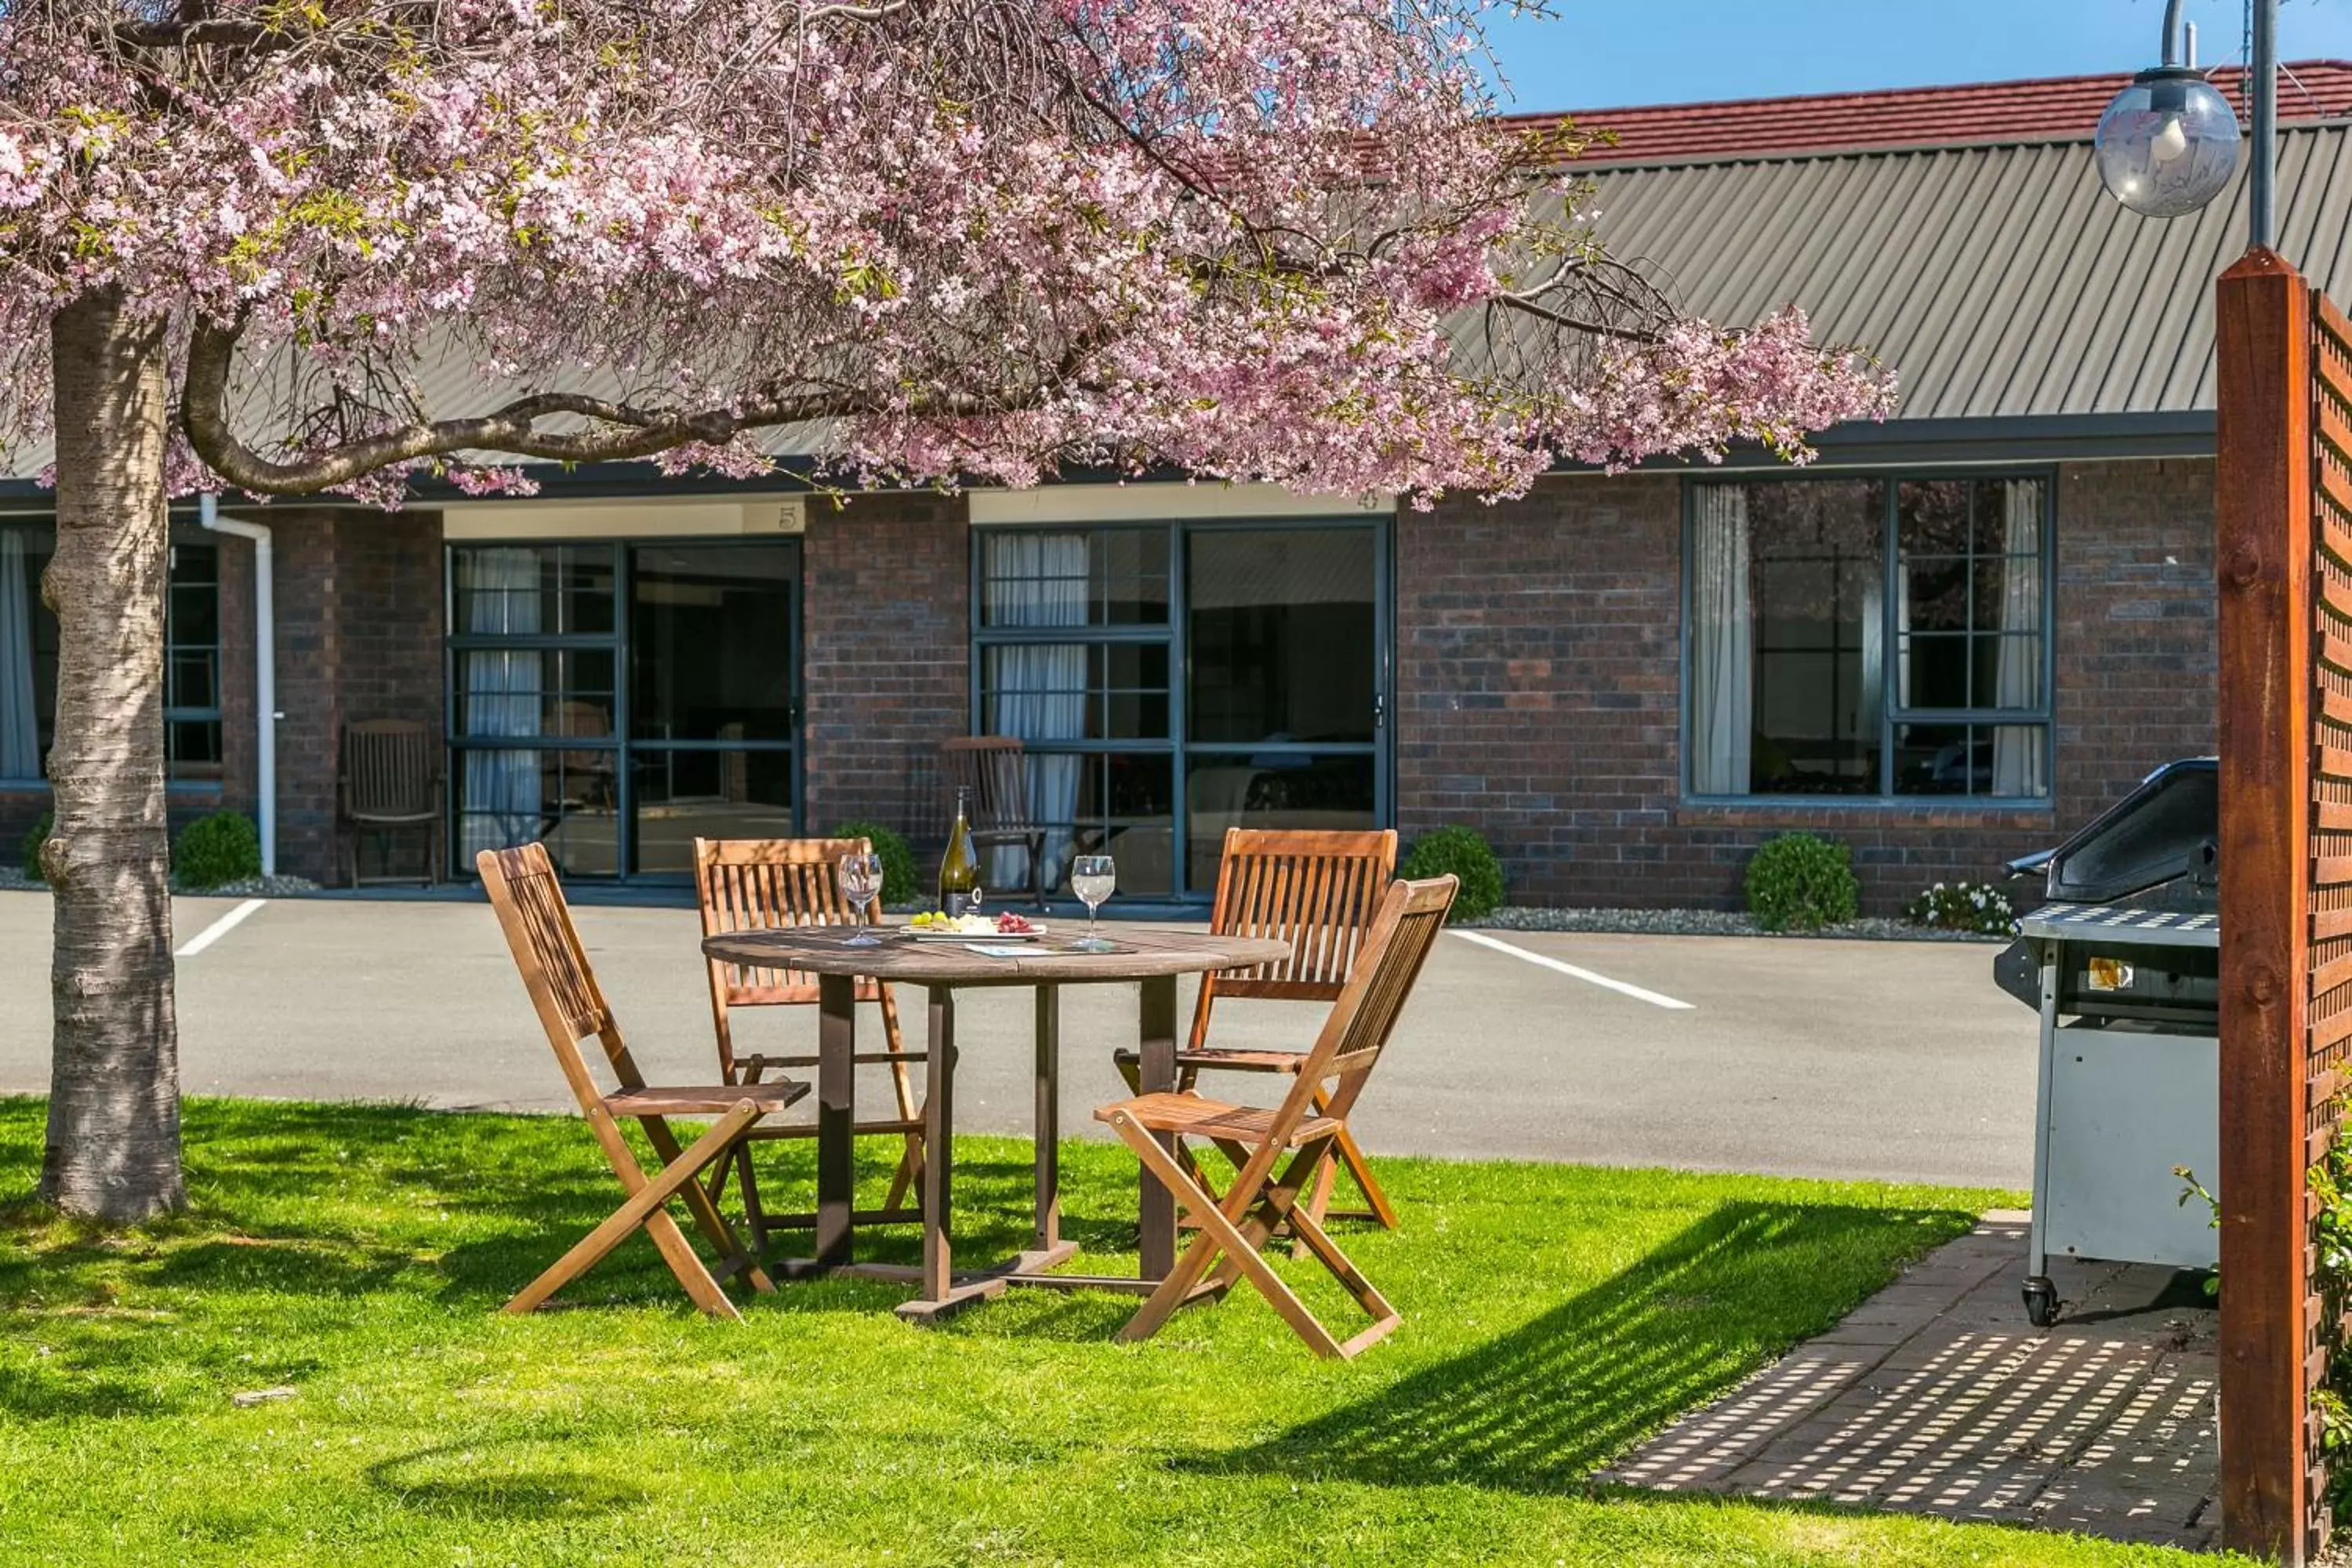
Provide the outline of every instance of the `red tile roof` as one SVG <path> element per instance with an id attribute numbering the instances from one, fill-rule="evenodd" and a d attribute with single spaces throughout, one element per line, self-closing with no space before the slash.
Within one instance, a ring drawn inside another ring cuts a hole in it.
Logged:
<path id="1" fill-rule="evenodd" d="M 1591 147 L 1580 161 L 1589 163 L 1666 163 L 1742 154 L 1785 154 L 1881 147 L 2031 141 L 2090 135 L 2107 103 L 2129 79 L 2129 72 L 2005 82 L 1731 101 L 1582 110 L 1570 116 L 1580 131 L 1615 132 L 1614 145 Z M 2352 61 L 2315 60 L 2287 65 L 2278 88 L 2281 122 L 2352 115 Z M 2206 73 L 2234 104 L 2241 104 L 2242 68 L 2222 66 Z M 1556 122 L 1556 115 L 1510 115 L 1505 123 L 1534 126 Z"/>

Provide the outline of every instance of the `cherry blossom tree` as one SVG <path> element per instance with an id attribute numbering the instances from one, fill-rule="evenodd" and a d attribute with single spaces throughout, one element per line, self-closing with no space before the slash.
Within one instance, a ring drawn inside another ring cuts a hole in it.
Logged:
<path id="1" fill-rule="evenodd" d="M 1660 290 L 1595 242 L 1584 189 L 1563 176 L 1578 132 L 1510 130 L 1494 121 L 1476 0 L 0 0 L 0 446 L 23 462 L 52 449 L 58 544 L 41 590 L 61 623 L 52 833 L 41 858 L 56 900 L 54 1071 L 42 1194 L 66 1210 L 131 1220 L 182 1203 L 160 703 L 165 498 L 201 488 L 274 496 L 333 490 L 389 507 L 421 473 L 479 492 L 529 490 L 529 465 L 654 458 L 670 471 L 761 472 L 760 436 L 789 425 L 823 431 L 824 474 L 841 484 L 1034 483 L 1065 464 L 1162 469 L 1325 491 L 1517 494 L 1559 459 L 1612 467 L 1750 439 L 1801 458 L 1806 431 L 1885 410 L 1889 384 L 1864 357 L 1813 342 L 1798 311 L 1727 328 L 1679 318 Z M 479 370 L 476 407 L 426 407 L 415 372 L 457 355 Z"/>

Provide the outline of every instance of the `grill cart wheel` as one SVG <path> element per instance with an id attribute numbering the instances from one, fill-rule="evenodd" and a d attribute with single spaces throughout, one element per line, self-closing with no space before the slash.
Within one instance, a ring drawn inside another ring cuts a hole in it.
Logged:
<path id="1" fill-rule="evenodd" d="M 2045 1278 L 2037 1277 L 2029 1279 L 2022 1285 L 2021 1293 L 2030 1323 L 2038 1328 L 2048 1328 L 2055 1321 L 2060 1304 L 2053 1281 Z"/>

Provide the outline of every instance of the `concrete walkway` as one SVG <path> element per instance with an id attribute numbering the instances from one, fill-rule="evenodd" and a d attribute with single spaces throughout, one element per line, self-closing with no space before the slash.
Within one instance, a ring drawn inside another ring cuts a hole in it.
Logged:
<path id="1" fill-rule="evenodd" d="M 1864 1506 L 2074 1531 L 2136 1542 L 2210 1549 L 2216 1541 L 2216 1312 L 2191 1279 L 2160 1268 L 2054 1262 L 2052 1271 L 2066 1306 L 2052 1330 L 2032 1329 L 2017 1292 L 2025 1270 L 2026 1215 L 1994 1210 L 1974 1233 L 1937 1250 L 1834 1328 L 1641 1447 L 1604 1475 L 1636 1487 Z"/>

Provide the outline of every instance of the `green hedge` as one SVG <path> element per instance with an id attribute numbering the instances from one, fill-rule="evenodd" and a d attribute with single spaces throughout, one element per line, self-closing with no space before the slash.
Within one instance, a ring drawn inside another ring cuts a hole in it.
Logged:
<path id="1" fill-rule="evenodd" d="M 205 889 L 261 876 L 260 843 L 254 822 L 240 813 L 223 810 L 194 820 L 181 832 L 172 849 L 173 876 L 182 888 Z"/>
<path id="2" fill-rule="evenodd" d="M 1451 873 L 1461 882 L 1448 920 L 1457 921 L 1481 918 L 1501 906 L 1506 892 L 1503 869 L 1497 856 L 1485 839 L 1471 828 L 1455 826 L 1438 828 L 1422 837 L 1404 858 L 1400 874 L 1407 879 L 1423 879 Z"/>
<path id="3" fill-rule="evenodd" d="M 26 877 L 34 880 L 43 880 L 45 876 L 39 858 L 41 848 L 50 833 L 53 822 L 53 814 L 45 810 L 21 841 L 21 868 Z"/>
<path id="4" fill-rule="evenodd" d="M 1744 885 L 1748 910 L 1765 931 L 1810 931 L 1857 918 L 1860 893 L 1848 848 L 1843 843 L 1806 833 L 1793 833 L 1765 842 L 1749 858 Z"/>

